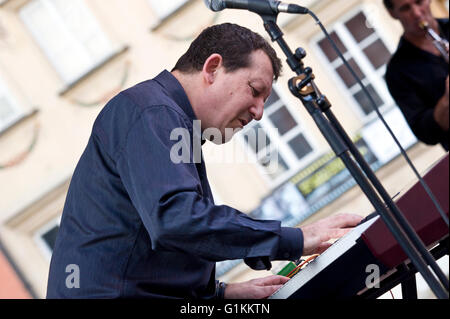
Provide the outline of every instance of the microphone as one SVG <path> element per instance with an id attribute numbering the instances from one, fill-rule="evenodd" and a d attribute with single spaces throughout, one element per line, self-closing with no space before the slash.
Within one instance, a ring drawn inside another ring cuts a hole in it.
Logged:
<path id="1" fill-rule="evenodd" d="M 272 15 L 277 14 L 281 12 L 299 14 L 306 14 L 310 11 L 306 8 L 298 5 L 285 3 L 279 1 L 269 0 L 204 0 L 206 6 L 211 10 L 215 12 L 220 11 L 226 8 L 235 9 L 243 9 L 263 15 Z"/>

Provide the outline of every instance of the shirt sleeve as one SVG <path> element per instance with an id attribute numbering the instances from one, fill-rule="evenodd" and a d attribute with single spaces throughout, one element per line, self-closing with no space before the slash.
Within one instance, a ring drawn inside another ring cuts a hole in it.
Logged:
<path id="1" fill-rule="evenodd" d="M 170 155 L 175 149 L 184 149 L 175 147 L 180 140 L 170 140 L 172 128 L 187 129 L 189 124 L 176 111 L 166 107 L 148 107 L 129 131 L 126 141 L 116 162 L 122 181 L 148 232 L 152 243 L 152 249 L 194 254 L 209 261 L 249 258 L 263 258 L 271 260 L 288 259 L 292 260 L 300 257 L 303 246 L 303 237 L 300 229 L 281 227 L 280 222 L 272 220 L 256 220 L 237 210 L 225 205 L 217 206 L 203 193 L 197 169 L 190 156 L 191 162 L 175 164 Z M 186 140 L 185 145 L 191 144 Z"/>

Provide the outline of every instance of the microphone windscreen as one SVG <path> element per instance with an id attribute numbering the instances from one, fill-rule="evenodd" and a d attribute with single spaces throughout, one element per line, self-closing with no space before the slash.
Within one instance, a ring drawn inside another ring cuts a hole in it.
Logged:
<path id="1" fill-rule="evenodd" d="M 216 12 L 225 9 L 225 4 L 223 0 L 204 0 L 205 5 L 211 10 Z"/>

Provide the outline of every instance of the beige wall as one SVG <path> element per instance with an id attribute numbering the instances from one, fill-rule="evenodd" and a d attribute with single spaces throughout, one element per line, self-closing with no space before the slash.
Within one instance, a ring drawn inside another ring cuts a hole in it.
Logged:
<path id="1" fill-rule="evenodd" d="M 91 0 L 85 1 L 105 32 L 118 49 L 128 45 L 128 50 L 117 56 L 62 96 L 58 95 L 65 86 L 46 58 L 27 31 L 18 16 L 18 9 L 28 0 L 8 0 L 0 9 L 0 23 L 7 32 L 0 39 L 0 74 L 25 110 L 37 108 L 40 112 L 0 136 L 0 163 L 4 163 L 26 149 L 32 139 L 36 125 L 39 133 L 37 143 L 31 153 L 18 165 L 8 169 L 0 170 L 0 239 L 12 256 L 39 297 L 44 297 L 49 261 L 38 247 L 34 238 L 36 231 L 61 213 L 70 176 L 87 142 L 93 122 L 108 97 L 107 93 L 116 90 L 128 65 L 129 75 L 122 89 L 157 75 L 164 68 L 171 69 L 177 59 L 186 49 L 191 39 L 204 27 L 212 23 L 235 22 L 266 35 L 259 17 L 242 10 L 226 10 L 217 15 L 205 9 L 202 0 L 195 1 L 158 26 L 157 19 L 146 0 Z M 247 212 L 257 207 L 261 200 L 272 191 L 272 187 L 255 166 L 250 164 L 234 165 L 208 164 L 208 174 L 215 192 L 223 202 Z M 326 26 L 359 3 L 371 5 L 379 16 L 386 31 L 385 35 L 394 45 L 401 31 L 399 25 L 391 20 L 380 5 L 381 1 L 335 0 L 306 1 Z M 346 109 L 346 101 L 314 54 L 309 54 L 305 60 L 305 64 L 313 67 L 319 87 L 326 93 L 333 105 L 333 109 L 346 129 L 352 134 L 361 128 L 361 121 Z M 310 17 L 304 16 L 296 19 L 281 17 L 287 41 L 293 48 L 301 46 L 311 53 L 310 41 L 319 31 Z M 287 103 L 298 106 L 299 115 L 307 129 L 315 138 L 320 152 L 325 152 L 329 149 L 307 113 L 297 100 L 292 97 L 285 86 L 292 73 L 284 64 L 284 74 L 278 82 Z M 355 211 L 365 214 L 371 210 L 358 191 L 354 189 L 308 221 L 340 211 Z M 397 181 L 410 181 L 412 177 L 402 160 L 396 160 L 378 173 L 391 191 L 403 188 Z M 410 151 L 415 162 L 422 169 L 431 164 L 442 152 L 439 147 L 426 147 L 419 144 Z M 207 145 L 204 153 L 224 154 L 231 148 L 241 147 L 237 140 L 221 147 Z M 229 280 L 239 280 L 262 275 L 242 268 L 228 274 Z M 72 101 L 102 101 L 91 107 L 81 107 Z M 436 5 L 437 10 L 442 10 L 442 6 Z M 283 60 L 280 50 L 276 48 Z"/>

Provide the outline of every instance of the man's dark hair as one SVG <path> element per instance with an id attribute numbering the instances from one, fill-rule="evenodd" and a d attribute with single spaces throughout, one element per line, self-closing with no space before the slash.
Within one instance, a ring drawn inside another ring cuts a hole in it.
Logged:
<path id="1" fill-rule="evenodd" d="M 383 0 L 384 6 L 388 9 L 393 9 L 394 5 L 392 1 L 393 0 Z"/>
<path id="2" fill-rule="evenodd" d="M 266 53 L 270 60 L 272 65 L 275 81 L 281 73 L 281 61 L 277 56 L 275 51 L 269 43 L 260 35 L 246 28 L 236 24 L 224 23 L 225 24 L 216 25 L 206 28 L 191 44 L 186 53 L 180 57 L 173 70 L 178 70 L 184 73 L 190 73 L 202 70 L 204 64 L 208 57 L 215 53 L 220 54 L 223 59 L 223 63 L 226 71 L 231 72 L 241 68 L 249 67 L 250 63 L 250 57 L 251 53 L 259 49 Z"/>

